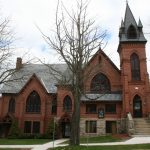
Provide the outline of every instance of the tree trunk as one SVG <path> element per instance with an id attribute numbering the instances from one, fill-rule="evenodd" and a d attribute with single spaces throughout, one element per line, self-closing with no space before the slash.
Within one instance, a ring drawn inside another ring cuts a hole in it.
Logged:
<path id="1" fill-rule="evenodd" d="M 74 95 L 74 109 L 72 117 L 71 128 L 70 144 L 70 145 L 74 146 L 75 145 L 79 145 L 80 143 L 80 93 L 78 88 L 79 87 L 75 88 Z"/>

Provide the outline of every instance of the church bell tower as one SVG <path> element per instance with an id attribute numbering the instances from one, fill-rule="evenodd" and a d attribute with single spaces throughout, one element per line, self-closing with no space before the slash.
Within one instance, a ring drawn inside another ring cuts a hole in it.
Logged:
<path id="1" fill-rule="evenodd" d="M 122 20 L 121 25 L 119 32 L 119 41 L 118 52 L 120 56 L 121 79 L 122 83 L 122 100 L 123 98 L 122 107 L 123 105 L 122 112 L 122 117 L 125 117 L 129 111 L 131 113 L 133 117 L 137 118 L 146 117 L 150 112 L 150 98 L 149 79 L 147 71 L 147 66 L 146 57 L 145 46 L 147 41 L 144 36 L 143 30 L 143 26 L 141 21 L 139 18 L 138 25 L 132 13 L 128 4 L 127 2 L 126 9 L 124 20 Z"/>

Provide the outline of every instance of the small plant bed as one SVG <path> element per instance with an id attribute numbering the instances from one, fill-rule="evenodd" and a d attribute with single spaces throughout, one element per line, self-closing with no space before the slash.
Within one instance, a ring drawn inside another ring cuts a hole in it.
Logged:
<path id="1" fill-rule="evenodd" d="M 106 136 L 102 136 L 90 137 L 86 136 L 88 137 L 82 137 L 80 138 L 80 142 L 81 144 L 85 143 L 83 144 L 88 143 L 100 143 L 113 142 L 117 142 L 124 141 L 130 138 L 128 137 L 130 136 L 116 135 L 111 136 L 113 135 L 108 135 Z M 70 141 L 66 141 L 62 143 L 60 144 L 68 144 L 69 142 Z"/>
<path id="2" fill-rule="evenodd" d="M 42 144 L 52 141 L 49 139 L 5 139 L 1 138 L 0 141 L 0 145 L 29 145 Z"/>
<path id="3" fill-rule="evenodd" d="M 137 144 L 135 145 L 120 145 L 114 146 L 116 145 L 110 146 L 87 146 L 89 147 L 85 146 L 81 146 L 69 147 L 71 146 L 63 147 L 59 147 L 52 150 L 149 150 L 150 148 L 150 144 Z M 53 149 L 48 149 L 51 150 Z"/>

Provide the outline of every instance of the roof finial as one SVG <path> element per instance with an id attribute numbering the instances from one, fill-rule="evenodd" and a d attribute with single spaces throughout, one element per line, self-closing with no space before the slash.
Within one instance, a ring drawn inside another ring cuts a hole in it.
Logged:
<path id="1" fill-rule="evenodd" d="M 128 0 L 126 0 L 126 4 L 128 4 Z"/>

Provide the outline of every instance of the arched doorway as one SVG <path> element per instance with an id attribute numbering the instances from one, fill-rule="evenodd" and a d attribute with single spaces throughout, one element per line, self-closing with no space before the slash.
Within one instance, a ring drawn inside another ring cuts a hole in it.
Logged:
<path id="1" fill-rule="evenodd" d="M 2 122 L 0 124 L 0 137 L 7 137 L 9 133 L 12 123 L 12 122 L 14 118 L 11 114 L 7 114 L 2 120 Z"/>
<path id="2" fill-rule="evenodd" d="M 67 114 L 66 114 L 62 116 L 60 120 L 61 134 L 61 135 L 63 138 L 67 138 L 70 137 L 71 127 L 70 116 Z"/>
<path id="3" fill-rule="evenodd" d="M 62 137 L 65 138 L 70 137 L 70 132 L 71 128 L 70 124 L 70 120 L 66 119 L 63 119 L 62 122 Z"/>
<path id="4" fill-rule="evenodd" d="M 140 96 L 136 95 L 133 100 L 133 117 L 138 118 L 142 117 L 142 102 Z"/>

